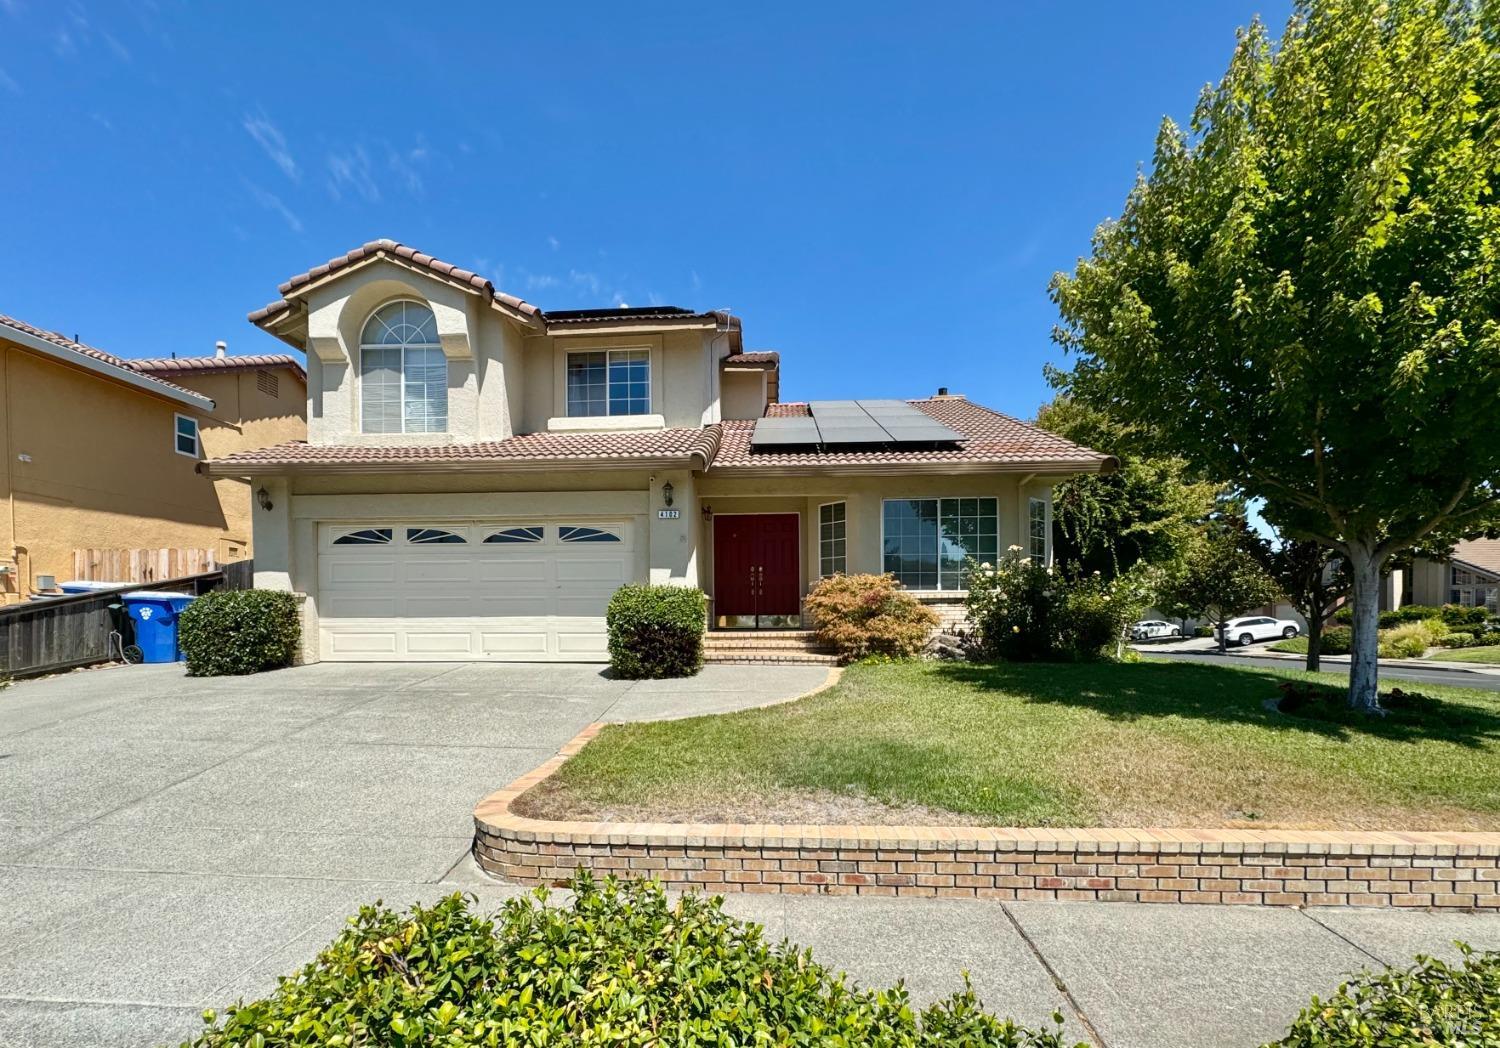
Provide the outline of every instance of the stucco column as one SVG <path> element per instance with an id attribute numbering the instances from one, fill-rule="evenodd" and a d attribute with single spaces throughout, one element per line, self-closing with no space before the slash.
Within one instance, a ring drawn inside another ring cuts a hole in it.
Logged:
<path id="1" fill-rule="evenodd" d="M 649 483 L 647 517 L 649 578 L 652 584 L 700 587 L 698 544 L 700 534 L 698 501 L 694 474 L 689 470 L 657 471 Z M 669 483 L 672 487 L 672 507 L 666 507 L 664 488 Z M 663 511 L 677 511 L 678 516 L 663 518 Z"/>
<path id="2" fill-rule="evenodd" d="M 291 499 L 288 481 L 280 476 L 251 479 L 254 582 L 255 588 L 288 591 L 293 590 L 292 568 Z M 265 491 L 271 505 L 269 509 L 263 508 L 258 494 L 261 490 Z"/>

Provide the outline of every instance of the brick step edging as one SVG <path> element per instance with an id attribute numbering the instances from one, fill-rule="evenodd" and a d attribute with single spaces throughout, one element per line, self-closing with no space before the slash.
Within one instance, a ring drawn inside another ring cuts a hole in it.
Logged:
<path id="1" fill-rule="evenodd" d="M 841 826 L 571 822 L 528 819 L 509 811 L 515 799 L 550 776 L 602 729 L 591 723 L 547 762 L 481 801 L 475 809 L 474 857 L 487 874 L 527 884 L 562 884 L 580 865 L 600 873 L 656 878 L 671 888 L 770 893 L 1286 905 L 1336 905 L 1500 910 L 1500 833 L 1449 832 Z"/>

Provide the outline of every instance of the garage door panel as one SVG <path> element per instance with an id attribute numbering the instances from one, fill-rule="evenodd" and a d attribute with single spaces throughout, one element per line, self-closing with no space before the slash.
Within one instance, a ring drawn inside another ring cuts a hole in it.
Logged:
<path id="1" fill-rule="evenodd" d="M 392 585 L 398 580 L 398 562 L 394 557 L 377 555 L 367 558 L 323 554 L 321 578 L 325 585 L 353 585 L 365 583 L 375 585 Z"/>
<path id="2" fill-rule="evenodd" d="M 323 526 L 320 546 L 319 603 L 323 657 L 330 660 L 405 659 L 423 661 L 482 659 L 501 661 L 602 660 L 608 658 L 603 614 L 613 592 L 633 577 L 634 559 L 629 543 L 560 543 L 558 521 L 544 523 L 542 541 L 507 543 L 414 543 L 406 540 L 408 522 Z M 331 538 L 352 528 L 391 528 L 396 540 L 388 544 L 334 544 Z M 514 525 L 503 521 L 441 524 L 443 529 L 479 537 Z M 596 526 L 629 538 L 627 525 L 605 521 Z"/>
<path id="3" fill-rule="evenodd" d="M 484 655 L 494 657 L 528 658 L 538 660 L 545 660 L 549 654 L 549 631 L 544 628 L 528 631 L 494 631 L 481 628 L 479 632 L 481 650 Z"/>
<path id="4" fill-rule="evenodd" d="M 449 629 L 426 631 L 408 628 L 405 632 L 406 652 L 409 656 L 420 657 L 425 655 L 472 656 L 475 652 L 475 641 L 474 630 L 467 626 Z"/>

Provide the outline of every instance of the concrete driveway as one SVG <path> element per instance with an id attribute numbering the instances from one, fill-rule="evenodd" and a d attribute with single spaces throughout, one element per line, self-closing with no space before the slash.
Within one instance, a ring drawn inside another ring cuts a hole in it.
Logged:
<path id="1" fill-rule="evenodd" d="M 175 667 L 115 668 L 20 684 L 0 696 L 0 1046 L 146 1045 L 192 1037 L 202 1009 L 265 993 L 314 954 L 361 903 L 430 901 L 455 890 L 474 891 L 488 909 L 519 890 L 482 877 L 467 857 L 474 801 L 540 762 L 590 721 L 644 719 L 723 711 L 799 695 L 825 680 L 819 667 L 710 667 L 691 681 L 617 683 L 588 666 L 322 665 L 247 678 L 189 680 Z M 1500 916 L 1375 912 L 752 896 L 735 895 L 728 908 L 804 945 L 861 981 L 889 983 L 901 976 L 923 1001 L 952 992 L 965 968 L 992 1009 L 1035 1023 L 1061 1008 L 1074 1034 L 1110 1046 L 1252 1046 L 1278 1033 L 1310 993 L 1330 991 L 1344 972 L 1464 940 L 1500 949 Z"/>

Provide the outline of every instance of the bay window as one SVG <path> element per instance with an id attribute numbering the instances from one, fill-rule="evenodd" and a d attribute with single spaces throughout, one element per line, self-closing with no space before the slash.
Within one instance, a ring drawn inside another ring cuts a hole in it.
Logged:
<path id="1" fill-rule="evenodd" d="M 994 564 L 998 557 L 998 519 L 996 498 L 930 498 L 926 499 L 892 499 L 883 501 L 883 571 L 894 575 L 906 588 L 920 590 L 965 590 L 968 560 Z"/>

